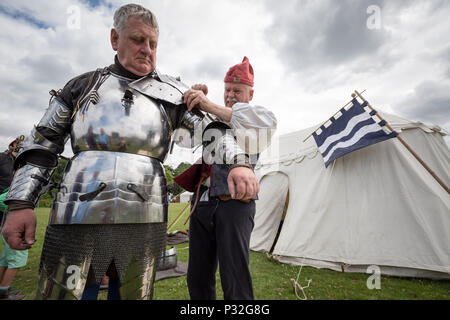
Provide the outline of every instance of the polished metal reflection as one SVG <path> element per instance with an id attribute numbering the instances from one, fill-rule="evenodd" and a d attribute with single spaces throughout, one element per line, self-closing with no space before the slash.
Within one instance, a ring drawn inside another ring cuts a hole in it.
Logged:
<path id="1" fill-rule="evenodd" d="M 130 84 L 131 87 L 146 95 L 147 95 L 156 99 L 163 100 L 171 103 L 175 105 L 180 105 L 184 103 L 183 98 L 183 93 L 191 88 L 183 83 L 180 79 L 172 77 L 168 75 L 162 74 L 158 71 L 156 71 L 159 80 L 149 77 L 139 79 Z"/>
<path id="2" fill-rule="evenodd" d="M 173 136 L 173 140 L 179 147 L 186 148 L 194 148 L 198 146 L 202 143 L 202 137 L 203 131 L 211 121 L 208 117 L 202 117 L 198 114 L 190 112 L 186 112 L 181 119 L 179 126 L 175 132 Z"/>
<path id="3" fill-rule="evenodd" d="M 68 266 L 62 258 L 51 274 L 43 267 L 39 277 L 36 295 L 36 300 L 81 300 L 81 298 L 87 282 L 87 276 L 89 268 L 87 261 L 80 266 Z M 156 273 L 154 258 L 150 259 L 144 267 L 133 256 L 126 270 L 125 275 L 121 280 L 120 293 L 121 300 L 148 300 L 152 299 L 153 293 L 153 286 Z"/>
<path id="4" fill-rule="evenodd" d="M 54 171 L 54 168 L 45 168 L 39 167 L 31 164 L 27 164 L 16 170 L 9 192 L 6 196 L 5 201 L 18 200 L 30 202 L 34 204 L 38 199 L 39 194 L 43 187 L 49 180 L 51 176 Z"/>
<path id="5" fill-rule="evenodd" d="M 67 165 L 60 187 L 53 205 L 50 217 L 49 224 L 114 224 L 166 222 L 168 210 L 165 171 L 159 160 L 144 156 L 118 152 L 92 151 L 78 153 Z"/>
<path id="6" fill-rule="evenodd" d="M 53 99 L 39 123 L 31 132 L 23 142 L 17 155 L 18 163 L 23 155 L 28 152 L 34 150 L 42 150 L 56 155 L 62 153 L 64 149 L 64 145 L 67 140 L 70 126 L 71 110 L 59 102 L 58 99 Z M 44 137 L 37 129 L 42 127 L 51 129 L 65 138 L 61 141 L 51 141 Z"/>
<path id="7" fill-rule="evenodd" d="M 79 266 L 68 266 L 64 258 L 61 258 L 59 262 L 51 272 L 45 269 L 45 265 L 43 265 L 39 277 L 36 295 L 36 300 L 80 300 L 86 283 L 89 266 L 89 259 L 87 259 Z"/>
<path id="8" fill-rule="evenodd" d="M 74 153 L 91 150 L 99 150 L 137 154 L 149 156 L 164 161 L 169 149 L 172 132 L 170 121 L 164 111 L 162 106 L 157 100 L 151 99 L 130 87 L 131 80 L 111 74 L 100 87 L 97 91 L 98 97 L 98 103 L 89 105 L 89 108 L 81 108 L 74 118 L 71 131 L 72 147 Z"/>
<path id="9" fill-rule="evenodd" d="M 157 270 L 165 270 L 175 268 L 177 264 L 177 252 L 175 246 L 170 249 L 165 251 L 160 258 Z"/>
<path id="10" fill-rule="evenodd" d="M 16 158 L 17 159 L 16 163 L 20 163 L 23 155 L 29 152 L 29 151 L 40 150 L 56 155 L 63 152 L 64 148 L 64 145 L 68 138 L 68 134 L 70 129 L 71 110 L 59 102 L 58 99 L 53 99 L 50 103 L 44 115 L 37 126 L 35 127 L 22 143 Z M 60 134 L 64 138 L 60 141 L 51 141 L 46 138 L 36 129 L 41 127 L 48 128 Z"/>
<path id="11" fill-rule="evenodd" d="M 55 131 L 60 134 L 68 134 L 68 128 L 70 127 L 71 123 L 72 110 L 60 102 L 59 99 L 52 99 L 44 115 L 37 126 L 38 127 L 44 127 L 49 128 Z"/>
<path id="12" fill-rule="evenodd" d="M 142 268 L 136 259 L 132 258 L 129 264 L 124 277 L 121 280 L 120 294 L 121 300 L 148 300 L 152 299 L 153 293 L 153 285 L 156 273 L 155 263 L 155 259 L 154 257 L 148 261 L 146 265 Z"/>

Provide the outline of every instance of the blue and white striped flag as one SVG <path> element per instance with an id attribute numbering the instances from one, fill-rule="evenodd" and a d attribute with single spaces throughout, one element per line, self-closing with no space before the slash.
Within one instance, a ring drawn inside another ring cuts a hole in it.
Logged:
<path id="1" fill-rule="evenodd" d="M 335 116 L 330 119 L 331 123 L 327 128 L 324 124 L 312 134 L 323 157 L 326 167 L 336 159 L 351 152 L 382 141 L 396 137 L 398 133 L 382 127 L 386 126 L 386 121 L 375 121 L 374 118 L 376 111 L 366 112 L 364 108 L 368 105 L 367 100 L 361 105 L 355 97 L 352 101 L 352 106 L 347 110 L 344 108 L 340 110 L 341 115 L 339 117 Z"/>

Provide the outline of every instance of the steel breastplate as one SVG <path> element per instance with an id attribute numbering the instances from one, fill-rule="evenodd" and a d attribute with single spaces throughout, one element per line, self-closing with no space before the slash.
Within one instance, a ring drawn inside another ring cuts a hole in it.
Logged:
<path id="1" fill-rule="evenodd" d="M 88 151 L 77 154 L 67 165 L 60 187 L 53 204 L 48 224 L 118 224 L 167 222 L 167 215 L 168 211 L 166 181 L 164 169 L 159 160 L 149 157 L 118 152 L 98 151 Z"/>
<path id="2" fill-rule="evenodd" d="M 144 155 L 164 161 L 169 149 L 172 132 L 171 124 L 163 107 L 157 100 L 150 98 L 131 88 L 132 80 L 110 73 L 102 76 L 99 88 L 94 87 L 82 102 L 80 109 L 76 114 L 72 124 L 71 137 L 73 151 L 75 155 L 81 151 L 100 150 Z"/>

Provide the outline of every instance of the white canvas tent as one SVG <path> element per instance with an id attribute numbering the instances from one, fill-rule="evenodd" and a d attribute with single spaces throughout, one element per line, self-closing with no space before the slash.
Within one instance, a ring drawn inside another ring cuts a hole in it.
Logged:
<path id="1" fill-rule="evenodd" d="M 284 135 L 279 138 L 279 154 L 275 156 L 265 152 L 261 156 L 255 171 L 260 181 L 260 195 L 256 205 L 255 226 L 251 237 L 250 248 L 255 251 L 269 251 L 273 247 L 273 253 L 281 262 L 349 272 L 366 272 L 368 266 L 377 265 L 385 275 L 437 278 L 450 278 L 450 196 L 405 148 L 397 139 L 388 140 L 351 153 L 337 160 L 326 169 L 312 137 L 303 143 L 304 139 L 319 126 Z M 450 187 L 450 151 L 443 138 L 439 128 L 429 126 L 383 113 L 382 115 L 400 135 L 422 158 L 445 183 Z M 281 220 L 284 220 L 277 240 L 274 244 Z M 276 140 L 271 149 L 278 149 Z"/>
<path id="2" fill-rule="evenodd" d="M 185 192 L 180 194 L 180 203 L 188 203 L 190 201 L 191 197 L 194 194 L 191 192 L 185 191 Z"/>

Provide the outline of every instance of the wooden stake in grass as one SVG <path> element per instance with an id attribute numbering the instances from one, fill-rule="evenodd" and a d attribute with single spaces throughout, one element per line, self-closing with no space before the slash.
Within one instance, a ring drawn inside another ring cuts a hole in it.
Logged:
<path id="1" fill-rule="evenodd" d="M 186 205 L 174 220 L 168 227 L 167 230 L 168 232 L 172 226 L 180 219 L 186 209 L 190 204 L 190 200 Z"/>

